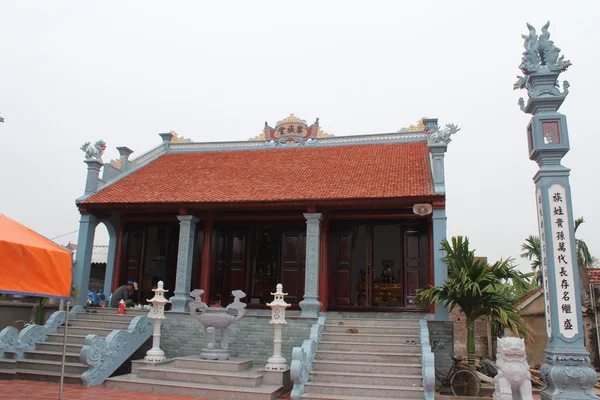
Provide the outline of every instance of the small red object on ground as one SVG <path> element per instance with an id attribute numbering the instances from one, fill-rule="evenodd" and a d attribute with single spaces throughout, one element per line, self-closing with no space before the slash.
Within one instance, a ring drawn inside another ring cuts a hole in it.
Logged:
<path id="1" fill-rule="evenodd" d="M 125 313 L 125 304 L 123 300 L 121 300 L 118 305 L 118 315 L 124 315 Z"/>

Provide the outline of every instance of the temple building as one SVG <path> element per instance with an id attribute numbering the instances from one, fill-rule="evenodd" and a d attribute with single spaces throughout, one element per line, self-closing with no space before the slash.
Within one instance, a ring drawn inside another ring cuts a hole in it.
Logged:
<path id="1" fill-rule="evenodd" d="M 118 147 L 120 159 L 105 163 L 101 159 L 105 146 L 103 141 L 83 145 L 88 169 L 85 194 L 76 201 L 81 216 L 74 285 L 79 286 L 83 301 L 89 285 L 91 257 L 96 226 L 103 222 L 109 231 L 109 241 L 104 292 L 108 293 L 129 280 L 139 282 L 139 299 L 152 298 L 152 286 L 159 278 L 172 293 L 172 311 L 186 311 L 191 289 L 202 288 L 205 302 L 231 302 L 231 290 L 242 289 L 247 295 L 248 308 L 265 308 L 277 284 L 282 283 L 289 302 L 306 316 L 316 316 L 321 311 L 371 311 L 432 313 L 438 319 L 447 320 L 447 310 L 442 307 L 435 310 L 417 301 L 418 289 L 444 282 L 448 269 L 441 259 L 439 243 L 446 235 L 444 157 L 451 135 L 459 129 L 452 124 L 440 129 L 436 119 L 424 118 L 416 125 L 391 133 L 346 136 L 328 135 L 321 130 L 318 118 L 311 126 L 292 114 L 272 127 L 266 123 L 262 134 L 250 140 L 234 142 L 194 142 L 172 133 L 161 133 L 162 143 L 135 159 L 129 159 L 133 151 L 126 147 Z"/>

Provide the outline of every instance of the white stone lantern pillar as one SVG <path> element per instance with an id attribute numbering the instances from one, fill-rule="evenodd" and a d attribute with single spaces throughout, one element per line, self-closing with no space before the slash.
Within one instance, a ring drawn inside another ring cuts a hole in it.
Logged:
<path id="1" fill-rule="evenodd" d="M 164 309 L 166 304 L 171 302 L 164 297 L 164 293 L 169 292 L 163 288 L 163 282 L 159 281 L 156 289 L 151 290 L 156 294 L 152 299 L 148 300 L 152 305 L 152 306 L 149 316 L 154 322 L 153 342 L 153 346 L 147 353 L 144 359 L 147 362 L 161 362 L 166 360 L 164 351 L 160 348 L 161 326 L 162 320 L 165 320 Z"/>
<path id="2" fill-rule="evenodd" d="M 282 292 L 283 287 L 282 284 L 277 284 L 275 293 L 270 293 L 275 296 L 273 302 L 267 304 L 272 310 L 272 318 L 270 321 L 274 328 L 274 355 L 267 360 L 266 370 L 279 371 L 287 369 L 286 360 L 281 354 L 281 344 L 282 342 L 281 337 L 282 325 L 287 324 L 285 317 L 285 309 L 291 305 L 284 301 L 284 297 L 288 294 Z"/>

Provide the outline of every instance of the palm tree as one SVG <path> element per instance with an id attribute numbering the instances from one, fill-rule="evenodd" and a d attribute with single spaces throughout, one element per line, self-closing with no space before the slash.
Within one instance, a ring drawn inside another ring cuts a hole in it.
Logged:
<path id="1" fill-rule="evenodd" d="M 519 255 L 523 258 L 526 258 L 531 261 L 531 265 L 532 269 L 536 274 L 535 282 L 540 285 L 542 280 L 541 276 L 541 245 L 540 238 L 534 235 L 530 235 L 521 246 L 521 250 L 524 252 Z"/>
<path id="2" fill-rule="evenodd" d="M 436 304 L 444 303 L 448 305 L 451 311 L 457 306 L 466 315 L 467 338 L 467 350 L 470 363 L 475 361 L 475 336 L 474 323 L 478 317 L 487 316 L 503 325 L 517 335 L 529 338 L 529 327 L 520 315 L 514 305 L 515 300 L 514 289 L 524 291 L 528 282 L 528 277 L 533 274 L 524 274 L 516 269 L 511 259 L 501 260 L 493 264 L 488 264 L 485 259 L 476 259 L 473 251 L 469 249 L 469 239 L 460 236 L 452 238 L 452 246 L 445 238 L 441 243 L 441 248 L 446 254 L 443 260 L 448 264 L 448 277 L 445 283 L 420 291 L 419 300 L 428 300 Z"/>
<path id="3" fill-rule="evenodd" d="M 580 282 L 582 302 L 585 306 L 589 305 L 590 294 L 589 291 L 589 278 L 587 274 L 587 269 L 595 267 L 596 259 L 591 254 L 587 245 L 584 241 L 576 238 L 576 249 L 577 261 L 579 268 Z M 540 285 L 542 273 L 541 269 L 541 246 L 540 237 L 531 234 L 520 247 L 523 252 L 520 256 L 531 261 L 531 266 L 536 274 L 536 280 Z M 583 216 L 575 220 L 574 233 L 576 233 L 578 228 L 585 222 Z"/>

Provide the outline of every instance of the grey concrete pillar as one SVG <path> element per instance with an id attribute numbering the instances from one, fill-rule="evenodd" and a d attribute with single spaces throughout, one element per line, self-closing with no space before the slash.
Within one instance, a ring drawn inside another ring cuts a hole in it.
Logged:
<path id="1" fill-rule="evenodd" d="M 73 285 L 78 287 L 79 291 L 78 299 L 73 299 L 81 305 L 86 305 L 91 266 L 91 262 L 95 232 L 98 221 L 97 217 L 90 214 L 81 214 L 78 237 L 75 269 L 73 279 Z"/>
<path id="2" fill-rule="evenodd" d="M 98 159 L 87 159 L 83 161 L 88 165 L 88 171 L 86 179 L 85 191 L 85 195 L 91 195 L 97 192 L 98 188 L 99 172 L 103 165 L 102 161 Z"/>
<path id="3" fill-rule="evenodd" d="M 302 316 L 317 317 L 322 306 L 318 296 L 319 288 L 319 274 L 320 244 L 320 233 L 322 213 L 303 213 L 306 220 L 307 227 L 306 246 L 305 290 L 304 298 L 299 304 L 302 311 Z"/>
<path id="4" fill-rule="evenodd" d="M 112 291 L 112 287 L 114 268 L 116 252 L 118 233 L 120 217 L 119 215 L 113 215 L 109 219 L 101 221 L 105 224 L 108 231 L 109 236 L 109 240 L 108 251 L 105 275 L 103 290 L 107 298 Z"/>
<path id="5" fill-rule="evenodd" d="M 434 286 L 442 285 L 447 280 L 448 274 L 448 264 L 441 259 L 446 255 L 441 249 L 440 243 L 446 237 L 447 225 L 447 219 L 445 209 L 434 209 L 432 215 L 433 234 L 434 270 Z M 437 320 L 449 320 L 449 315 L 447 305 L 441 304 L 436 306 L 434 317 Z"/>
<path id="6" fill-rule="evenodd" d="M 117 147 L 118 152 L 119 151 L 121 163 L 121 171 L 127 171 L 129 167 L 129 157 L 133 152 L 134 151 L 130 149 L 127 147 L 123 146 L 121 147 Z"/>
<path id="7" fill-rule="evenodd" d="M 172 311 L 185 312 L 189 311 L 188 304 L 191 299 L 189 295 L 191 282 L 196 223 L 200 220 L 197 217 L 189 215 L 182 215 L 177 217 L 180 222 L 180 228 L 176 280 L 176 285 L 173 297 L 170 299 L 172 303 Z"/>

